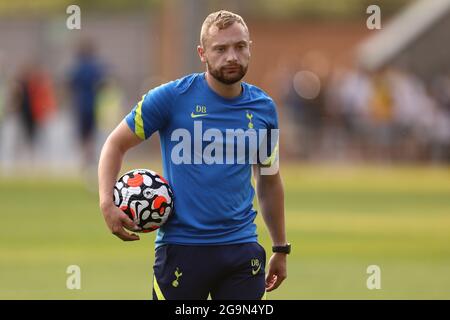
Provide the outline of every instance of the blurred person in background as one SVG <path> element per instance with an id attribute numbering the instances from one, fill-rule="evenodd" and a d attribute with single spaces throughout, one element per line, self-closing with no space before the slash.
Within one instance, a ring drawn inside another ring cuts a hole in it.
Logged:
<path id="1" fill-rule="evenodd" d="M 404 69 L 397 67 L 391 67 L 383 74 L 390 89 L 392 102 L 392 130 L 391 143 L 392 155 L 394 160 L 425 160 L 428 147 L 433 129 L 432 125 L 435 106 L 435 101 L 428 94 L 424 83 L 421 79 Z"/>
<path id="2" fill-rule="evenodd" d="M 289 90 L 285 90 L 284 103 L 288 108 L 288 112 L 292 115 L 291 121 L 295 122 L 296 131 L 296 140 L 299 146 L 300 152 L 300 156 L 305 159 L 313 159 L 320 154 L 322 143 L 324 125 L 327 120 L 327 116 L 325 112 L 324 88 L 327 84 L 329 73 L 329 60 L 321 51 L 310 51 L 299 57 L 298 62 L 293 62 L 291 69 L 295 71 L 289 73 L 289 81 L 285 84 Z"/>
<path id="3" fill-rule="evenodd" d="M 85 171 L 87 177 L 96 175 L 89 174 L 95 170 L 96 156 L 96 135 L 97 131 L 96 114 L 96 105 L 99 91 L 105 77 L 105 66 L 96 55 L 96 51 L 93 43 L 89 40 L 83 40 L 79 46 L 75 62 L 69 72 L 69 84 L 72 97 L 73 109 L 75 114 L 77 130 L 82 153 L 81 164 L 82 170 Z"/>
<path id="4" fill-rule="evenodd" d="M 36 141 L 46 123 L 56 111 L 56 101 L 52 81 L 49 75 L 39 63 L 34 61 L 29 63 L 24 64 L 19 73 L 13 87 L 12 100 L 13 110 L 17 111 L 20 116 L 20 120 L 22 125 L 25 138 L 25 152 L 30 155 L 23 158 L 33 164 L 36 156 Z"/>
<path id="5" fill-rule="evenodd" d="M 389 163 L 392 159 L 392 155 L 390 145 L 393 136 L 392 129 L 394 103 L 393 102 L 393 92 L 387 77 L 388 70 L 385 68 L 376 71 L 371 74 L 371 79 L 373 90 L 368 102 L 370 110 L 371 125 L 370 144 L 371 144 L 372 158 L 378 161 L 387 160 Z"/>
<path id="6" fill-rule="evenodd" d="M 27 66 L 20 71 L 13 88 L 12 100 L 13 102 L 14 110 L 19 113 L 24 135 L 25 135 L 26 143 L 33 147 L 34 144 L 35 136 L 35 132 L 36 122 L 32 112 L 31 100 L 31 96 L 28 83 L 29 76 L 31 67 Z"/>
<path id="7" fill-rule="evenodd" d="M 340 147 L 344 146 L 349 157 L 354 160 L 363 160 L 367 158 L 368 153 L 367 149 L 368 147 L 367 142 L 369 137 L 371 125 L 371 118 L 369 106 L 369 100 L 373 93 L 373 88 L 369 74 L 362 69 L 356 66 L 351 68 L 337 68 L 332 72 L 326 94 L 326 108 L 327 112 L 333 118 L 336 129 L 333 135 L 328 138 L 333 139 L 340 139 Z"/>

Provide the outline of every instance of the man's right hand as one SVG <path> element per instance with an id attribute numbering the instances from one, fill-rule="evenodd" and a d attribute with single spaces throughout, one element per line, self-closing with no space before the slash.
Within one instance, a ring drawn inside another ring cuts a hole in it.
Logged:
<path id="1" fill-rule="evenodd" d="M 127 232 L 124 228 L 125 228 L 131 231 L 140 231 L 141 229 L 121 210 L 112 203 L 105 208 L 101 208 L 106 223 L 112 234 L 113 234 L 124 241 L 133 241 L 140 240 L 139 236 L 135 234 L 131 234 Z"/>
<path id="2" fill-rule="evenodd" d="M 119 173 L 124 155 L 126 151 L 144 141 L 133 133 L 128 126 L 124 119 L 113 131 L 106 140 L 101 153 L 99 161 L 98 175 L 99 179 L 99 198 L 100 208 L 103 214 L 106 223 L 111 232 L 116 236 L 124 241 L 132 241 L 139 240 L 139 235 L 131 234 L 124 230 L 125 228 L 131 231 L 140 231 L 138 227 L 123 211 L 116 207 L 113 201 L 113 192 L 114 184 Z"/>

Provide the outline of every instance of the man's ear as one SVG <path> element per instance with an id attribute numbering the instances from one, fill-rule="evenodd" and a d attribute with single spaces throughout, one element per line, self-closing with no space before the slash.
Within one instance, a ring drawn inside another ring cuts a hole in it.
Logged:
<path id="1" fill-rule="evenodd" d="M 200 45 L 197 46 L 197 51 L 199 56 L 202 63 L 206 63 L 205 52 L 204 48 Z"/>

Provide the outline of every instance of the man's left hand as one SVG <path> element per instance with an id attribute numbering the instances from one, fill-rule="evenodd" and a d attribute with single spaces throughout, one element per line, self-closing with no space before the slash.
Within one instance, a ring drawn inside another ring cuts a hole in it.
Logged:
<path id="1" fill-rule="evenodd" d="M 287 278 L 287 268 L 286 266 L 287 254 L 283 253 L 274 253 L 271 257 L 269 261 L 268 268 L 269 266 L 268 272 L 266 276 L 266 291 L 269 292 L 274 290 L 278 288 L 283 281 Z"/>

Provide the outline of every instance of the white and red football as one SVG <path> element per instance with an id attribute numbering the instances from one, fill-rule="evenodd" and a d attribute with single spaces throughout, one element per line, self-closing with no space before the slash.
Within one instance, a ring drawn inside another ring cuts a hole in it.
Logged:
<path id="1" fill-rule="evenodd" d="M 168 182 L 162 176 L 155 172 L 147 169 L 135 169 L 126 173 L 119 178 L 114 187 L 114 204 L 118 207 L 130 217 L 138 226 L 142 228 L 142 232 L 151 232 L 162 226 L 173 212 L 174 208 L 174 199 L 172 190 Z"/>

